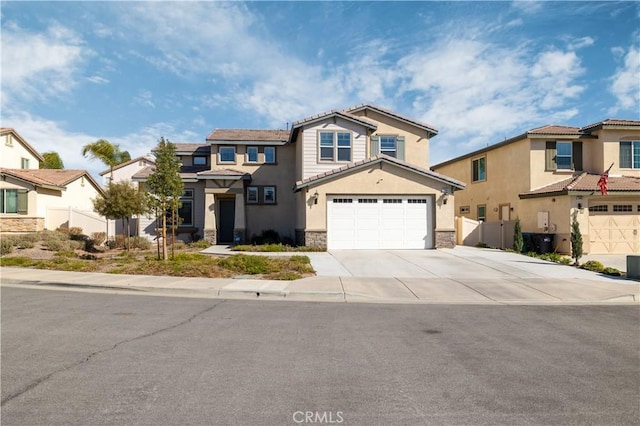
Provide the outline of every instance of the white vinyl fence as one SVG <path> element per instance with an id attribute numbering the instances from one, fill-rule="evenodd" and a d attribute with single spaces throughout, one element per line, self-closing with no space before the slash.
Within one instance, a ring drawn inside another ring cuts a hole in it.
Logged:
<path id="1" fill-rule="evenodd" d="M 513 237 L 515 221 L 507 221 L 487 222 L 477 221 L 463 217 L 456 217 L 457 244 L 468 246 L 475 246 L 479 243 L 483 243 L 494 248 L 506 249 L 513 247 Z"/>
<path id="2" fill-rule="evenodd" d="M 46 229 L 54 230 L 60 227 L 77 227 L 82 228 L 82 234 L 89 235 L 94 232 L 107 232 L 109 236 L 114 235 L 115 228 L 113 222 L 93 212 L 80 210 L 73 208 L 55 207 L 47 208 L 47 214 L 45 224 Z M 107 225 L 110 221 L 108 230 Z"/>

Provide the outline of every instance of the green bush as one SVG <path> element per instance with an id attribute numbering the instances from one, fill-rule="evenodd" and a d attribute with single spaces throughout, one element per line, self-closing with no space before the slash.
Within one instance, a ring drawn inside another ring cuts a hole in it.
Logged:
<path id="1" fill-rule="evenodd" d="M 31 241 L 27 240 L 20 240 L 16 242 L 16 248 L 21 249 L 26 249 L 33 248 L 35 247 L 35 243 Z"/>
<path id="2" fill-rule="evenodd" d="M 593 260 L 592 260 L 585 262 L 581 267 L 581 269 L 583 269 L 596 272 L 603 272 L 605 268 L 603 264 L 601 262 Z"/>
<path id="3" fill-rule="evenodd" d="M 0 255 L 5 255 L 11 253 L 13 250 L 13 242 L 12 240 L 5 237 L 1 237 L 3 238 L 0 241 Z"/>
<path id="4" fill-rule="evenodd" d="M 620 276 L 622 275 L 620 271 L 618 269 L 611 267 L 607 267 L 602 270 L 602 273 L 607 275 L 614 276 Z"/>
<path id="5" fill-rule="evenodd" d="M 72 250 L 62 250 L 64 251 L 59 251 L 54 254 L 54 256 L 61 257 L 70 258 L 74 258 L 78 257 L 76 253 Z"/>
<path id="6" fill-rule="evenodd" d="M 131 248 L 134 248 L 142 250 L 147 250 L 151 248 L 151 241 L 144 237 L 136 236 L 130 238 L 130 242 Z"/>

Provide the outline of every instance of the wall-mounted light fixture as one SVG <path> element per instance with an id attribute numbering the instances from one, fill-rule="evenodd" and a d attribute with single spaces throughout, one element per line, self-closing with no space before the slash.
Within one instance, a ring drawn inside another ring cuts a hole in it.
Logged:
<path id="1" fill-rule="evenodd" d="M 449 189 L 445 187 L 441 189 L 442 196 L 442 200 L 443 204 L 447 204 L 447 202 L 449 194 Z"/>
<path id="2" fill-rule="evenodd" d="M 316 189 L 316 191 L 313 195 L 313 200 L 314 204 L 317 204 L 318 202 L 319 194 Z"/>

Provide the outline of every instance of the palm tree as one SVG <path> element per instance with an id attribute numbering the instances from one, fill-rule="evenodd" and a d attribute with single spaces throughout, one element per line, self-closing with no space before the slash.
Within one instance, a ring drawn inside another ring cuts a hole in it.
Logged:
<path id="1" fill-rule="evenodd" d="M 86 158 L 88 154 L 92 158 L 97 159 L 101 161 L 110 168 L 110 179 L 113 180 L 113 169 L 114 167 L 131 159 L 129 152 L 120 150 L 119 145 L 110 143 L 110 142 L 104 139 L 100 139 L 95 142 L 85 145 L 82 149 L 82 155 Z"/>

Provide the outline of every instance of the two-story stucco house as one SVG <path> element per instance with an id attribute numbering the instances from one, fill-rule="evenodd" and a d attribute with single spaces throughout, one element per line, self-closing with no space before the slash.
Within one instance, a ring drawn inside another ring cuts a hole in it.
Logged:
<path id="1" fill-rule="evenodd" d="M 88 223 L 97 223 L 92 213 L 93 207 L 91 199 L 100 195 L 103 191 L 86 170 L 59 170 L 39 169 L 40 162 L 45 159 L 31 145 L 12 128 L 0 128 L 0 232 L 31 232 L 46 229 L 54 229 L 63 225 L 69 225 L 69 209 L 75 209 L 82 212 L 88 212 L 85 220 L 80 220 L 77 225 Z M 53 213 L 57 208 L 62 214 Z M 96 231 L 103 231 L 101 226 Z"/>
<path id="2" fill-rule="evenodd" d="M 108 186 L 110 182 L 130 181 L 132 176 L 139 171 L 146 167 L 155 165 L 154 159 L 149 155 L 144 155 L 114 166 L 113 169 L 107 169 L 99 173 L 102 178 L 102 184 L 104 187 Z"/>
<path id="3" fill-rule="evenodd" d="M 433 127 L 374 105 L 362 105 L 345 110 L 333 110 L 294 122 L 290 130 L 216 129 L 207 136 L 205 144 L 175 144 L 182 163 L 181 175 L 185 186 L 181 215 L 184 225 L 213 243 L 244 242 L 266 230 L 274 230 L 298 244 L 325 247 L 332 249 L 405 248 L 419 249 L 455 246 L 454 192 L 465 187 L 462 182 L 429 170 L 429 140 L 438 133 Z M 132 179 L 143 183 L 154 168 L 148 167 L 135 174 Z"/>
<path id="4" fill-rule="evenodd" d="M 520 219 L 524 232 L 555 233 L 555 244 L 559 252 L 570 253 L 571 218 L 576 217 L 583 235 L 584 251 L 588 253 L 640 253 L 640 120 L 607 119 L 581 128 L 552 125 L 536 128 L 507 140 L 433 166 L 432 169 L 468 183 L 466 189 L 455 196 L 456 214 L 477 220 L 492 221 Z M 603 196 L 598 185 L 601 175 L 612 165 L 608 180 L 608 193 Z"/>

